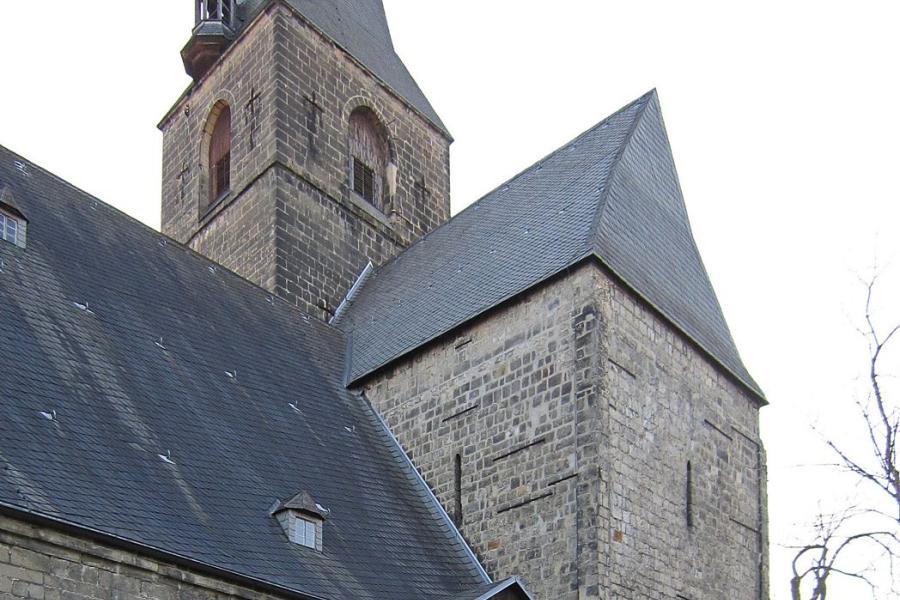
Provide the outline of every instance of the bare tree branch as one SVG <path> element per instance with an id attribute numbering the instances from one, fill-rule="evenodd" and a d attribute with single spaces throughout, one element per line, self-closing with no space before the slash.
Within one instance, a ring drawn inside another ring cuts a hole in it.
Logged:
<path id="1" fill-rule="evenodd" d="M 866 380 L 869 391 L 867 402 L 856 401 L 869 449 L 868 458 L 854 456 L 838 441 L 826 439 L 826 444 L 838 458 L 838 467 L 856 476 L 861 483 L 876 486 L 892 504 L 891 514 L 887 514 L 877 505 L 863 507 L 849 506 L 839 512 L 826 515 L 820 512 L 814 522 L 815 541 L 795 547 L 796 551 L 791 564 L 792 576 L 790 583 L 792 600 L 825 600 L 831 575 L 863 582 L 868 585 L 874 599 L 877 595 L 878 586 L 871 576 L 877 575 L 880 582 L 885 572 L 890 576 L 891 593 L 896 586 L 895 558 L 900 550 L 900 470 L 898 466 L 898 440 L 900 436 L 900 406 L 886 397 L 882 385 L 881 361 L 889 344 L 900 330 L 900 322 L 882 334 L 877 325 L 873 307 L 878 272 L 876 268 L 872 277 L 863 283 L 865 287 L 864 326 L 858 330 L 865 340 L 869 349 Z M 871 529 L 872 517 L 884 517 L 891 527 L 883 529 Z M 864 565 L 859 563 L 859 556 L 872 556 Z M 867 554 L 862 546 L 868 546 Z"/>

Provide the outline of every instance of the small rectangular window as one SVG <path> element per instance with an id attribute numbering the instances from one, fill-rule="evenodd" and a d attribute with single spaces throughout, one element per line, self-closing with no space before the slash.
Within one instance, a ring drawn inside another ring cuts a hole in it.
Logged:
<path id="1" fill-rule="evenodd" d="M 316 548 L 316 524 L 303 518 L 297 517 L 295 524 L 295 542 L 302 545 L 312 548 Z"/>
<path id="2" fill-rule="evenodd" d="M 353 158 L 353 185 L 354 191 L 370 203 L 374 203 L 374 171 L 359 159 Z"/>
<path id="3" fill-rule="evenodd" d="M 18 224 L 17 220 L 3 213 L 0 213 L 0 239 L 16 245 L 18 241 Z"/>

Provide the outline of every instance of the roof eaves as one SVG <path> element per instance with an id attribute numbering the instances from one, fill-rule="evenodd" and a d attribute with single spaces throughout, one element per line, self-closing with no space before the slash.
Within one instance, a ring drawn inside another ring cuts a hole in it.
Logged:
<path id="1" fill-rule="evenodd" d="M 633 286 L 603 258 L 599 251 L 595 250 L 590 255 L 613 275 L 622 284 L 674 327 L 693 344 L 703 351 L 707 356 L 757 399 L 762 407 L 768 405 L 768 401 L 760 388 L 753 382 L 748 381 L 721 360 L 694 337 L 646 296 Z"/>
<path id="2" fill-rule="evenodd" d="M 165 561 L 240 585 L 294 600 L 328 600 L 328 599 L 276 584 L 254 577 L 223 568 L 179 554 L 164 550 L 142 543 L 72 522 L 64 519 L 43 514 L 39 512 L 0 501 L 0 515 L 24 521 L 36 525 L 53 528 L 72 535 L 80 535 L 97 542 L 154 559 Z"/>
<path id="3" fill-rule="evenodd" d="M 587 258 L 594 256 L 593 251 L 588 251 L 567 262 L 565 266 L 549 273 L 481 310 L 392 357 L 357 374 L 352 373 L 352 332 L 347 332 L 348 344 L 347 352 L 348 372 L 346 378 L 348 387 L 354 386 L 370 376 L 396 362 L 469 324 L 475 322 L 496 309 L 505 305 L 531 290 L 543 285 L 558 276 L 569 271 Z"/>

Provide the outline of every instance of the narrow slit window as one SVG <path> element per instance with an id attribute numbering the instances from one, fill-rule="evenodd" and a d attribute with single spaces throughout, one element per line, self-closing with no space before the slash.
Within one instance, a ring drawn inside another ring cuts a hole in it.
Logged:
<path id="1" fill-rule="evenodd" d="M 693 513 L 693 476 L 692 463 L 688 460 L 686 470 L 686 521 L 688 529 L 692 529 L 694 524 Z"/>
<path id="2" fill-rule="evenodd" d="M 462 495 L 462 461 L 461 454 L 457 453 L 454 459 L 454 517 L 457 527 L 462 526 L 463 522 Z"/>

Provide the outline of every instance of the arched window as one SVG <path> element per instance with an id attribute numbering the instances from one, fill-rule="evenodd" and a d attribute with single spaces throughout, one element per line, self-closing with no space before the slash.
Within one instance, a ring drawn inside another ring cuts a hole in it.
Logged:
<path id="1" fill-rule="evenodd" d="M 372 110 L 366 107 L 359 107 L 350 114 L 350 139 L 351 167 L 350 180 L 353 191 L 374 206 L 382 210 L 386 210 L 385 177 L 387 168 L 390 161 L 390 151 L 386 130 Z"/>
<path id="2" fill-rule="evenodd" d="M 208 204 L 212 205 L 230 191 L 231 149 L 231 110 L 227 104 L 221 103 L 214 108 L 210 120 L 212 127 L 210 135 L 208 151 Z"/>

